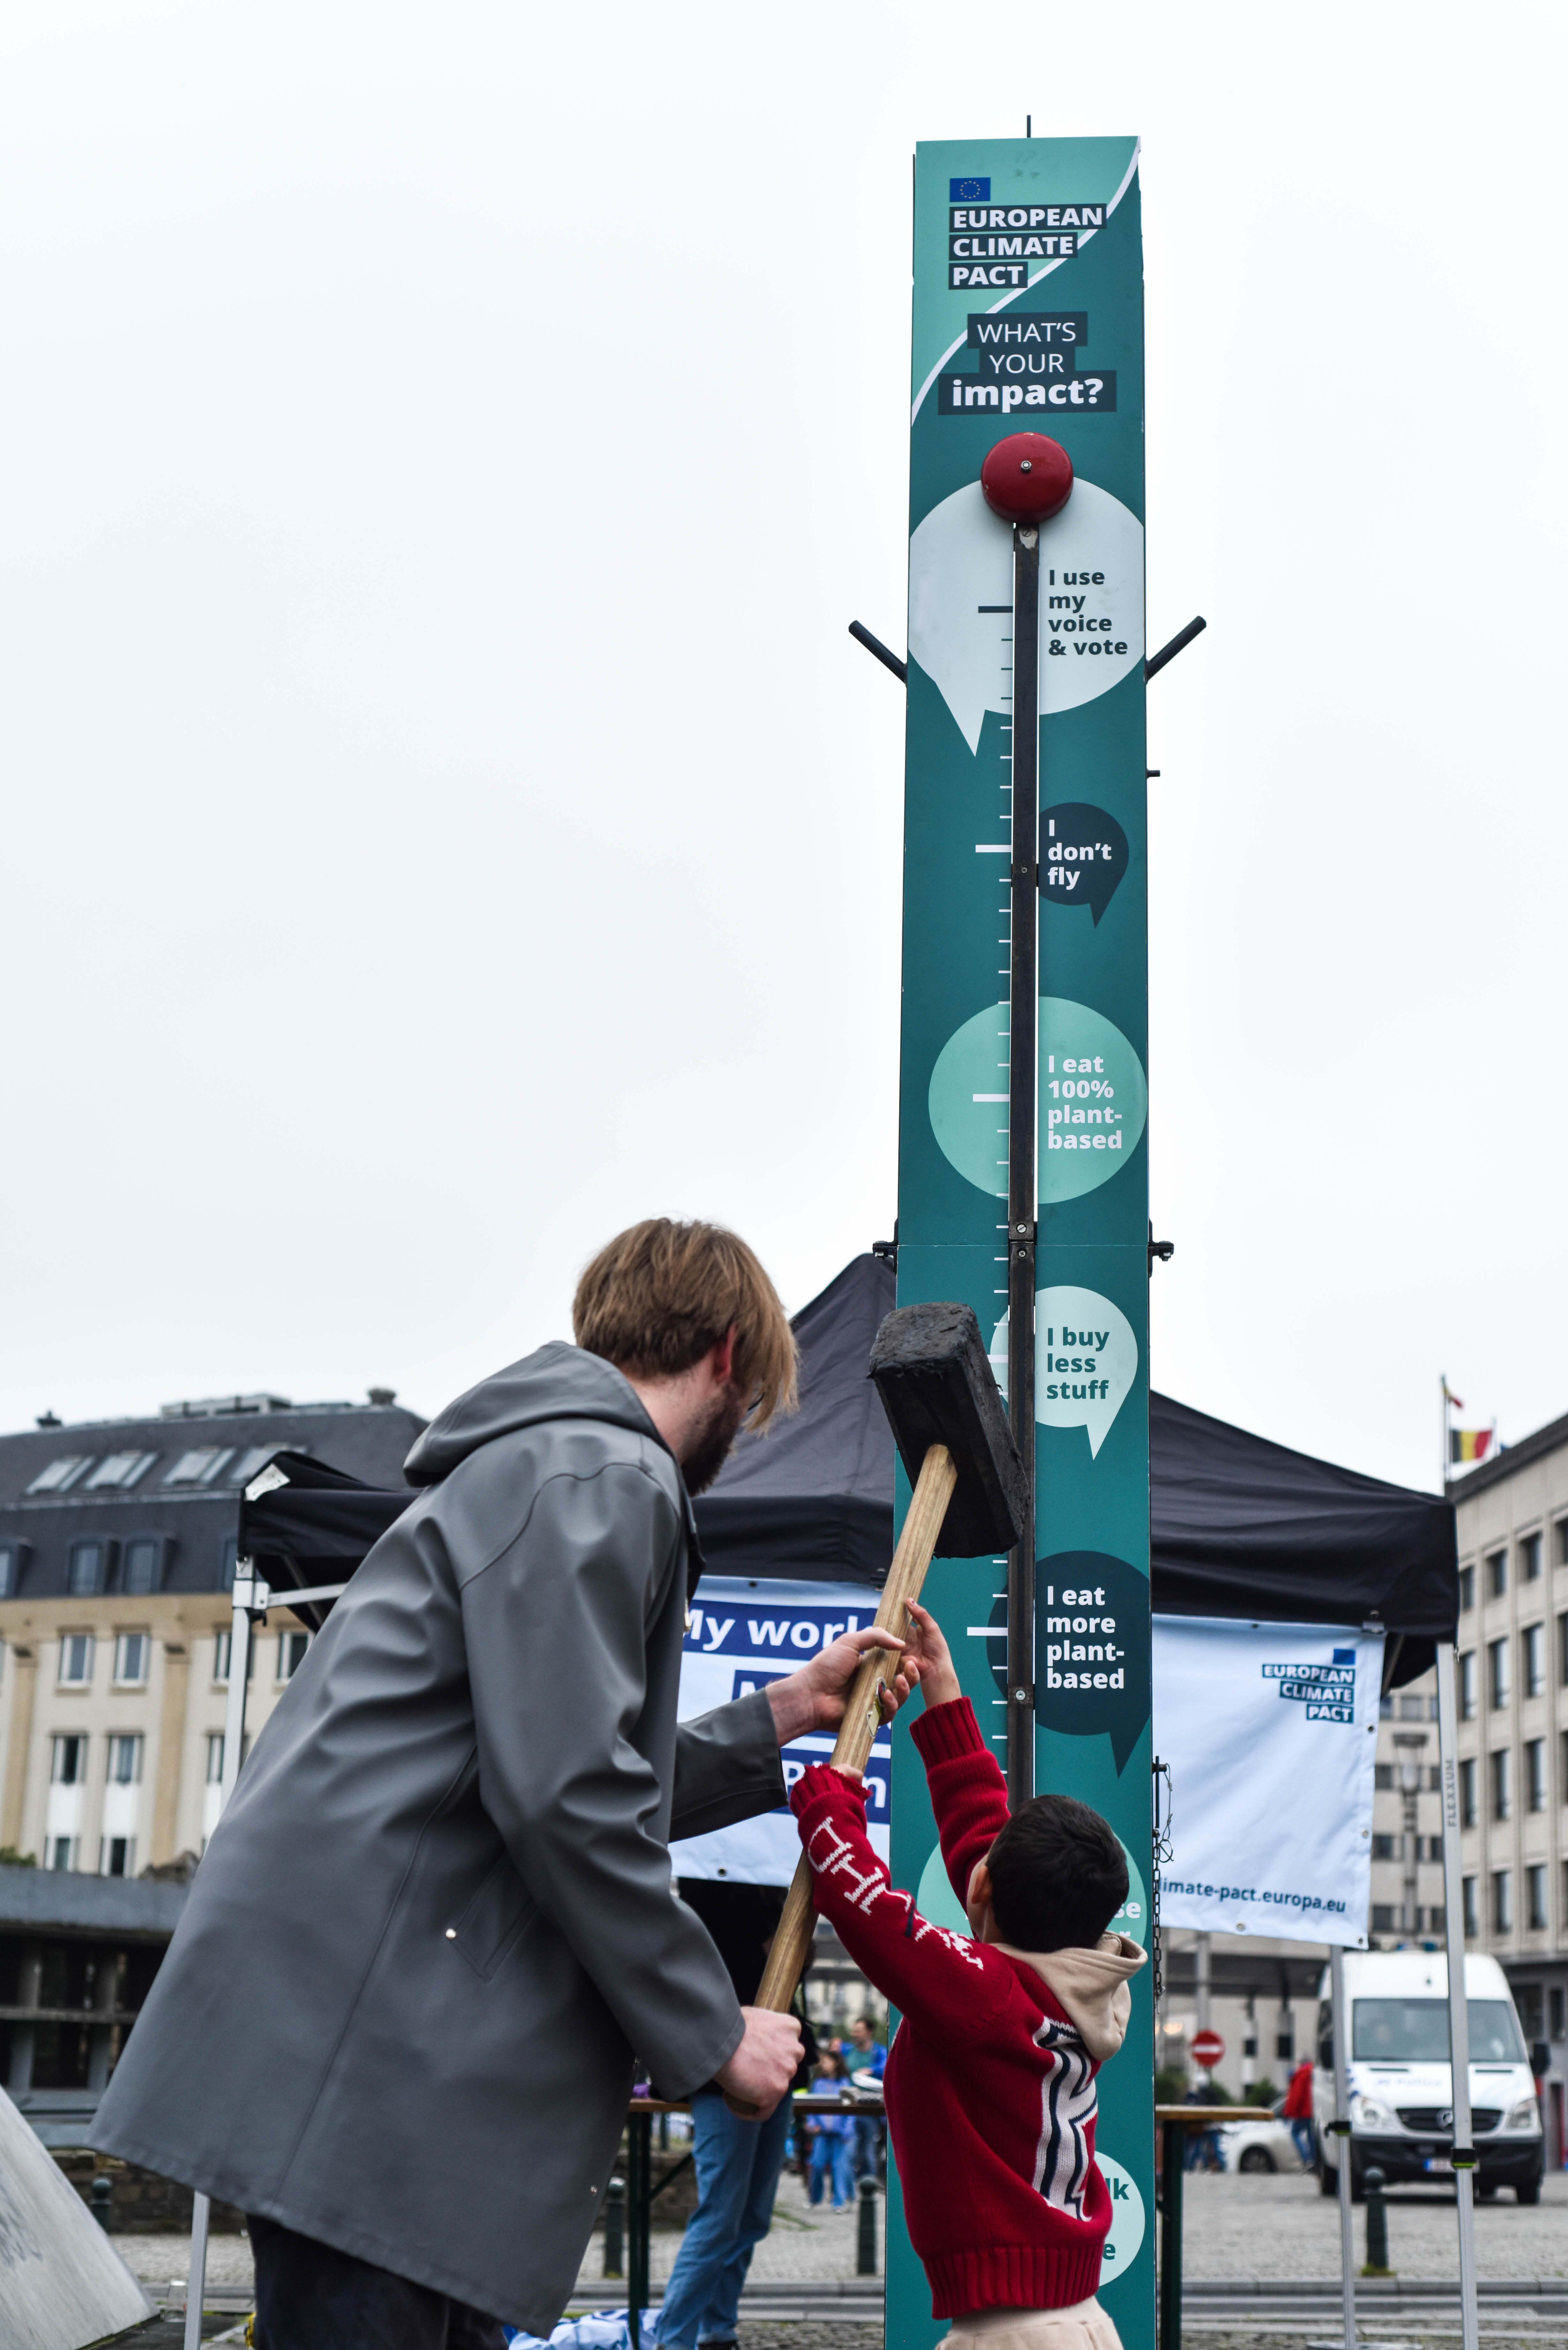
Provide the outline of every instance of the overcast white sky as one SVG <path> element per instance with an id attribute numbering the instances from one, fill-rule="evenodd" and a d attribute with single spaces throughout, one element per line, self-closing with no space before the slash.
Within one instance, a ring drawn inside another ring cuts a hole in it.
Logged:
<path id="1" fill-rule="evenodd" d="M 566 1326 L 576 1270 L 611 1230 L 649 1211 L 720 1216 L 756 1243 L 794 1307 L 893 1222 L 902 719 L 900 690 L 844 633 L 856 615 L 903 650 L 910 151 L 921 136 L 1141 133 L 1149 312 L 1149 640 L 1203 611 L 1210 632 L 1151 687 L 1153 1203 L 1178 1254 L 1155 1278 L 1154 1378 L 1170 1393 L 1289 1442 L 1407 1482 L 1436 1482 L 1438 1371 L 1509 1439 L 1568 1409 L 1564 893 L 1561 12 L 1542 7 L 1168 5 L 670 7 L 61 5 L 0 19 L 0 728 L 6 859 L 0 1427 L 266 1385 L 299 1399 L 391 1385 L 422 1410 Z"/>

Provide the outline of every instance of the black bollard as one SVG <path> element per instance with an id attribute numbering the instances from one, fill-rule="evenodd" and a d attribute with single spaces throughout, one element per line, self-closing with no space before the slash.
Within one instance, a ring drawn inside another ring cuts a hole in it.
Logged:
<path id="1" fill-rule="evenodd" d="M 105 2232 L 112 2232 L 111 2210 L 112 2181 L 109 2177 L 100 2174 L 93 2178 L 90 2187 L 91 2207 L 94 2218 Z"/>
<path id="2" fill-rule="evenodd" d="M 605 2231 L 603 2273 L 606 2278 L 621 2278 L 624 2274 L 624 2222 L 626 2194 L 625 2181 L 618 2178 L 612 2178 L 608 2183 L 605 2199 Z"/>
<path id="3" fill-rule="evenodd" d="M 877 2272 L 876 2208 L 877 2186 L 874 2179 L 863 2176 L 858 2182 L 857 2246 L 857 2275 L 875 2276 Z"/>
<path id="4" fill-rule="evenodd" d="M 1366 2211 L 1366 2258 L 1361 2272 L 1364 2276 L 1386 2276 L 1393 2273 L 1389 2266 L 1386 2217 L 1386 2176 L 1380 2168 L 1373 2166 L 1364 2173 Z"/>

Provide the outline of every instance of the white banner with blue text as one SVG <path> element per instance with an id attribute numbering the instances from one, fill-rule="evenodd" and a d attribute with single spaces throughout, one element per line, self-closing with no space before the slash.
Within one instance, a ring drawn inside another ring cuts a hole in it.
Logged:
<path id="1" fill-rule="evenodd" d="M 1384 1645 L 1382 1636 L 1333 1627 L 1157 1616 L 1154 1619 L 1152 1690 L 1155 1752 L 1171 1772 L 1171 1858 L 1161 1866 L 1160 1921 L 1167 1926 L 1366 1947 L 1375 1765 Z"/>
<path id="2" fill-rule="evenodd" d="M 879 1594 L 867 1586 L 702 1576 L 691 1611 L 682 1656 L 680 1717 L 688 1720 L 744 1695 L 800 1668 L 842 1634 L 874 1622 Z M 784 1806 L 736 1825 L 671 1844 L 671 1861 L 678 1877 L 786 1886 L 794 1875 L 800 1849 L 794 1815 Z M 888 1732 L 877 1733 L 866 1773 L 869 1839 L 883 1860 L 888 1858 L 891 1752 Z M 799 1738 L 784 1747 L 782 1757 L 786 1791 L 811 1763 L 830 1760 L 835 1735 L 826 1732 Z"/>

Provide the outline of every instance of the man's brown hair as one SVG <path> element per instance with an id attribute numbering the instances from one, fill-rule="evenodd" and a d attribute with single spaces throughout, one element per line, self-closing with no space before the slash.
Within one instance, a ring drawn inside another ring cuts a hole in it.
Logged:
<path id="1" fill-rule="evenodd" d="M 671 1376 L 691 1368 L 735 1326 L 733 1375 L 740 1387 L 759 1399 L 748 1427 L 760 1431 L 782 1410 L 794 1410 L 796 1401 L 796 1347 L 775 1288 L 753 1253 L 737 1235 L 720 1225 L 653 1217 L 627 1229 L 598 1252 L 583 1273 L 573 1302 L 573 1326 L 577 1345 L 637 1378 Z"/>

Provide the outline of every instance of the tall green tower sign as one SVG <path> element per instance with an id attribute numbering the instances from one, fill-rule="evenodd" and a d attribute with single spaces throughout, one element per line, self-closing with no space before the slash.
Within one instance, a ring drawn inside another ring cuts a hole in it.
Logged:
<path id="1" fill-rule="evenodd" d="M 1147 1365 L 1147 929 L 1142 286 L 1137 140 L 1127 138 L 928 143 L 916 151 L 898 1278 L 899 1300 L 964 1299 L 980 1315 L 1021 1440 L 1032 1433 L 1037 1478 L 1033 1533 L 1012 1559 L 939 1562 L 927 1588 L 1017 1799 L 1034 1788 L 1071 1792 L 1106 1815 L 1127 1849 L 1131 1891 L 1119 1927 L 1147 1943 L 1150 1804 Z M 1127 2043 L 1100 2075 L 1097 2152 L 1115 2207 L 1100 2293 L 1129 2350 L 1153 2345 L 1152 2012 L 1148 1969 L 1136 1980 Z M 894 1741 L 893 1871 L 933 1918 L 963 1924 L 940 1867 L 919 1762 L 902 1729 Z M 895 2186 L 888 2233 L 888 2338 L 895 2350 L 924 2350 L 938 2335 L 923 2276 L 903 2235 Z"/>

